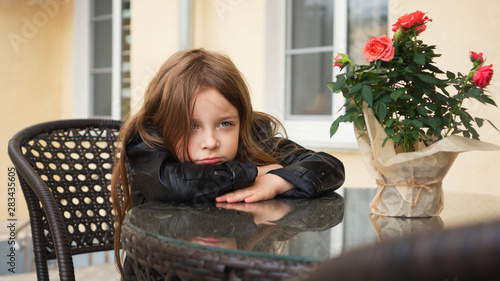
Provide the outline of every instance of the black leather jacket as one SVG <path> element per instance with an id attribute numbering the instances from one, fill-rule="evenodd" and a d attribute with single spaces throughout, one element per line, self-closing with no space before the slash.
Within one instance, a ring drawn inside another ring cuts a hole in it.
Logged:
<path id="1" fill-rule="evenodd" d="M 126 148 L 126 152 L 130 166 L 129 175 L 129 180 L 133 202 L 136 206 L 149 201 L 156 200 L 179 201 L 209 201 L 222 194 L 252 185 L 257 175 L 257 166 L 249 161 L 233 161 L 224 163 L 220 165 L 197 165 L 190 162 L 179 163 L 171 152 L 165 149 L 151 148 L 137 136 L 130 141 Z M 279 176 L 294 185 L 295 187 L 280 195 L 287 197 L 302 197 L 309 198 L 325 192 L 339 188 L 344 182 L 344 167 L 341 161 L 329 154 L 322 152 L 316 152 L 304 148 L 289 140 L 285 140 L 279 143 L 285 155 L 288 149 L 296 148 L 292 154 L 280 159 L 280 164 L 284 167 L 268 172 Z"/>

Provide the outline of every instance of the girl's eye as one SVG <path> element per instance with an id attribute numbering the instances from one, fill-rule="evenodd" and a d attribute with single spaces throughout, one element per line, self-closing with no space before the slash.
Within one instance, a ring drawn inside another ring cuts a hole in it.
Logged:
<path id="1" fill-rule="evenodd" d="M 193 124 L 191 127 L 192 130 L 197 129 L 200 127 L 196 124 Z"/>
<path id="2" fill-rule="evenodd" d="M 232 123 L 228 121 L 220 123 L 220 126 L 223 127 L 227 127 L 232 125 Z"/>

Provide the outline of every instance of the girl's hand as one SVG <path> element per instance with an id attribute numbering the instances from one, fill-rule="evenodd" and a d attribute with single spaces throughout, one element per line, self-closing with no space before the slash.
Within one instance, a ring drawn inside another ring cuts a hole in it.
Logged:
<path id="1" fill-rule="evenodd" d="M 270 168 L 268 167 L 274 165 L 267 165 L 269 166 L 258 167 L 258 175 L 253 185 L 249 187 L 237 190 L 223 195 L 216 198 L 216 202 L 226 202 L 230 203 L 239 202 L 243 201 L 249 203 L 256 202 L 264 200 L 272 199 L 277 195 L 285 192 L 293 188 L 293 185 L 282 178 L 276 175 L 272 174 L 261 174 L 261 171 L 264 172 L 277 168 Z M 278 168 L 282 166 L 279 165 L 275 165 L 279 167 Z"/>
<path id="2" fill-rule="evenodd" d="M 250 213 L 254 215 L 254 221 L 257 225 L 262 224 L 274 224 L 273 222 L 278 220 L 284 217 L 288 213 L 292 210 L 292 207 L 285 203 L 279 200 L 268 200 L 266 201 L 248 204 L 239 202 L 237 203 L 218 203 L 215 205 L 219 208 L 230 209 Z"/>

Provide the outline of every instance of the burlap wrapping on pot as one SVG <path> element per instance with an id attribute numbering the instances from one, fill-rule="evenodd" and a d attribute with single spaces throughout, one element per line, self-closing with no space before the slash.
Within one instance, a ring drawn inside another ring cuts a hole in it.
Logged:
<path id="1" fill-rule="evenodd" d="M 443 209 L 444 203 L 442 181 L 459 153 L 474 150 L 499 150 L 500 146 L 459 136 L 453 135 L 440 140 L 427 147 L 421 144 L 415 152 L 396 153 L 392 140 L 387 141 L 385 145 L 382 145 L 387 135 L 381 125 L 365 104 L 364 113 L 367 131 L 355 130 L 358 145 L 364 161 L 370 173 L 377 183 L 377 192 L 371 203 L 369 208 L 374 214 L 399 217 L 421 217 L 438 216 Z"/>

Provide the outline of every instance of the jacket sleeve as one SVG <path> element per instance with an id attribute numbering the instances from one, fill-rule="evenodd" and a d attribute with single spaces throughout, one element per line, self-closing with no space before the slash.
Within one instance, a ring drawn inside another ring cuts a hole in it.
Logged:
<path id="1" fill-rule="evenodd" d="M 179 163 L 169 151 L 159 148 L 151 148 L 142 141 L 132 141 L 127 147 L 126 153 L 128 157 L 131 194 L 134 204 L 138 205 L 151 200 L 178 201 L 189 201 L 210 200 L 222 194 L 253 184 L 257 174 L 257 168 L 253 163 L 232 161 L 219 165 L 198 165 L 188 162 Z"/>
<path id="2" fill-rule="evenodd" d="M 280 162 L 283 168 L 270 171 L 268 172 L 281 177 L 294 185 L 294 188 L 280 195 L 288 197 L 301 197 L 310 198 L 323 193 L 337 189 L 344 183 L 345 177 L 345 173 L 343 163 L 335 157 L 329 154 L 322 152 L 316 152 L 306 149 L 290 140 L 285 139 L 281 141 L 280 146 L 285 156 Z M 293 149 L 291 154 L 286 153 L 288 149 Z"/>

